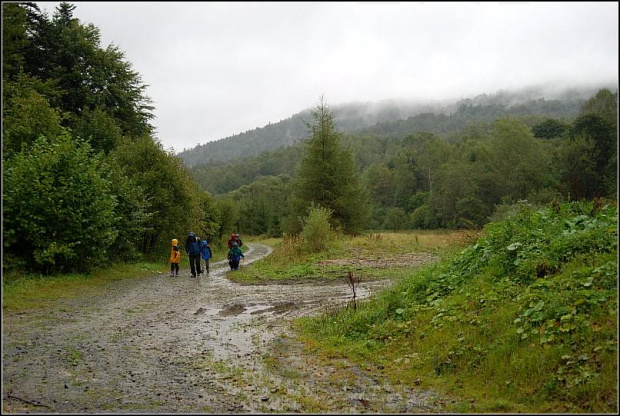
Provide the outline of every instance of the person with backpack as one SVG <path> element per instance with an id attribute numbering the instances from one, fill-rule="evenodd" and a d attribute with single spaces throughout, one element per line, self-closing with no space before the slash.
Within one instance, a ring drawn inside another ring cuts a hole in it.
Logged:
<path id="1" fill-rule="evenodd" d="M 196 235 L 192 232 L 190 232 L 187 238 L 185 245 L 185 250 L 188 255 L 190 264 L 191 273 L 191 277 L 195 278 L 200 270 L 200 249 L 198 240 L 196 239 Z"/>
<path id="2" fill-rule="evenodd" d="M 229 239 L 228 242 L 228 246 L 229 250 L 233 248 L 232 247 L 233 243 L 237 242 L 238 247 L 241 247 L 243 244 L 242 240 L 240 238 L 239 234 L 231 234 Z"/>
<path id="3" fill-rule="evenodd" d="M 204 261 L 206 273 L 209 273 L 209 261 L 212 256 L 212 252 L 211 249 L 208 244 L 207 240 L 203 240 L 202 242 L 201 249 L 201 256 Z"/>
<path id="4" fill-rule="evenodd" d="M 169 260 L 171 265 L 170 277 L 177 276 L 179 275 L 179 264 L 181 256 L 178 245 L 178 239 L 172 239 L 170 256 Z"/>
<path id="5" fill-rule="evenodd" d="M 231 234 L 229 239 L 228 242 L 228 246 L 229 250 L 231 250 L 234 242 L 235 242 L 236 238 L 235 239 L 235 234 Z"/>
<path id="6" fill-rule="evenodd" d="M 241 258 L 245 258 L 243 252 L 236 242 L 232 242 L 232 247 L 229 251 L 228 255 L 229 265 L 231 267 L 231 271 L 234 271 L 239 269 L 239 265 Z"/>

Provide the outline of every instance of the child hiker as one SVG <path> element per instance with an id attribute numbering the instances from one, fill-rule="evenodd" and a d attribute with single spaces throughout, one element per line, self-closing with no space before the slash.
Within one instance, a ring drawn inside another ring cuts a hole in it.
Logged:
<path id="1" fill-rule="evenodd" d="M 203 240 L 202 242 L 201 251 L 201 256 L 204 261 L 206 273 L 209 273 L 209 260 L 212 256 L 212 252 L 210 247 L 209 246 L 207 240 Z"/>
<path id="2" fill-rule="evenodd" d="M 178 276 L 179 272 L 179 264 L 181 255 L 180 254 L 178 244 L 178 239 L 172 239 L 171 245 L 170 259 L 169 259 L 171 266 L 170 277 Z"/>
<path id="3" fill-rule="evenodd" d="M 236 241 L 232 243 L 232 247 L 230 250 L 228 254 L 229 264 L 231 268 L 231 270 L 238 270 L 239 268 L 239 263 L 242 257 L 243 259 L 244 255 L 241 249 L 238 245 Z"/>

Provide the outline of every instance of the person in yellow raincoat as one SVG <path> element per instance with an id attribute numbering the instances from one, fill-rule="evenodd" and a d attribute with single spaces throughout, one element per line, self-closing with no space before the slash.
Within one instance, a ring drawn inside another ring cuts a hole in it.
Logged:
<path id="1" fill-rule="evenodd" d="M 178 245 L 178 239 L 172 239 L 172 244 L 170 253 L 170 257 L 169 262 L 170 260 L 171 268 L 170 277 L 177 276 L 179 275 L 179 264 L 181 256 Z"/>

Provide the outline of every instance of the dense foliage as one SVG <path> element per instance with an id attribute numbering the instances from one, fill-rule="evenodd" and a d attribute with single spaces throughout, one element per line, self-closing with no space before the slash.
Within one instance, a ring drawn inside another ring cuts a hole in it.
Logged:
<path id="1" fill-rule="evenodd" d="M 348 310 L 305 320 L 304 325 L 311 339 L 320 339 L 322 347 L 335 349 L 352 359 L 383 366 L 398 379 L 417 384 L 422 380 L 431 385 L 436 378 L 440 386 L 486 406 L 476 408 L 483 411 L 552 412 L 614 412 L 617 405 L 617 206 L 597 199 L 595 202 L 554 204 L 538 211 L 524 204 L 519 212 L 487 226 L 483 237 L 450 260 L 412 275 L 355 311 Z"/>
<path id="2" fill-rule="evenodd" d="M 177 157 L 164 150 L 153 133 L 150 99 L 145 94 L 146 87 L 117 46 L 100 47 L 100 31 L 92 25 L 85 25 L 73 16 L 74 5 L 61 3 L 51 18 L 33 3 L 3 3 L 3 142 L 3 220 L 4 270 L 18 269 L 48 273 L 90 270 L 114 260 L 134 260 L 144 255 L 165 258 L 170 240 L 174 238 L 182 239 L 189 230 L 216 237 L 230 230 L 220 230 L 220 209 L 198 185 Z"/>
<path id="3" fill-rule="evenodd" d="M 102 155 L 91 156 L 89 143 L 80 143 L 65 135 L 49 140 L 42 136 L 25 152 L 18 152 L 4 167 L 4 241 L 10 265 L 15 256 L 31 268 L 43 267 L 46 272 L 56 268 L 86 269 L 105 259 L 107 251 L 116 239 L 119 230 L 114 226 L 117 205 L 116 198 L 112 192 L 109 176 Z"/>

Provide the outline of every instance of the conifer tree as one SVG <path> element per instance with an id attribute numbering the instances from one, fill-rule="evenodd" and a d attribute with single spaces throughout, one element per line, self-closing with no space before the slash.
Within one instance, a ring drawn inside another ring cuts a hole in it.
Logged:
<path id="1" fill-rule="evenodd" d="M 332 225 L 340 228 L 344 231 L 353 233 L 358 232 L 365 226 L 368 216 L 368 195 L 359 178 L 359 172 L 350 149 L 343 147 L 341 143 L 342 135 L 336 129 L 334 112 L 330 111 L 322 96 L 320 102 L 312 113 L 313 121 L 307 124 L 312 133 L 311 139 L 307 142 L 305 155 L 298 166 L 298 178 L 292 200 L 292 212 L 296 219 L 305 217 L 310 206 L 317 205 L 332 210 Z M 297 227 L 293 232 L 299 232 Z M 294 222 L 299 226 L 299 221 Z"/>

